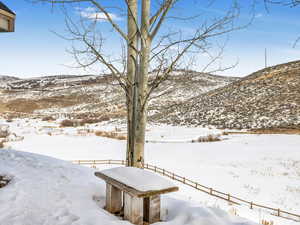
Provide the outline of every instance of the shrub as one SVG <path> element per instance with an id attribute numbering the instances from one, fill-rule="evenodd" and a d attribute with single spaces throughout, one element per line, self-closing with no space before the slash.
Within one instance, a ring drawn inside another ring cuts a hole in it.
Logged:
<path id="1" fill-rule="evenodd" d="M 0 138 L 7 138 L 10 134 L 8 130 L 6 129 L 0 129 Z"/>
<path id="2" fill-rule="evenodd" d="M 210 135 L 198 137 L 197 139 L 191 141 L 194 142 L 214 142 L 221 141 L 220 136 L 219 134 L 208 134 Z"/>
<path id="3" fill-rule="evenodd" d="M 109 138 L 120 140 L 125 140 L 127 139 L 125 135 L 119 134 L 115 132 L 101 131 L 97 131 L 96 130 L 95 135 L 98 136 Z"/>
<path id="4" fill-rule="evenodd" d="M 76 125 L 73 120 L 63 120 L 62 122 L 61 120 L 60 126 L 63 127 L 74 127 Z"/>
<path id="5" fill-rule="evenodd" d="M 108 115 L 105 115 L 101 117 L 101 123 L 102 121 L 106 121 L 110 120 L 110 117 Z"/>
<path id="6" fill-rule="evenodd" d="M 86 124 L 90 124 L 97 123 L 110 120 L 110 117 L 107 115 L 103 115 L 105 116 L 102 116 L 98 118 L 89 118 L 81 120 L 81 123 Z"/>
<path id="7" fill-rule="evenodd" d="M 86 124 L 90 124 L 97 123 L 105 121 L 110 120 L 110 117 L 106 116 L 103 116 L 99 118 L 89 118 L 77 120 L 69 120 L 67 119 L 62 121 L 60 124 L 61 127 L 71 127 L 84 126 Z"/>
<path id="8" fill-rule="evenodd" d="M 78 129 L 77 132 L 78 135 L 82 136 L 86 136 L 94 132 L 93 130 L 89 129 Z"/>
<path id="9" fill-rule="evenodd" d="M 47 117 L 43 117 L 42 120 L 43 121 L 53 121 L 56 119 L 51 116 L 45 116 Z"/>
<path id="10" fill-rule="evenodd" d="M 91 124 L 96 123 L 100 120 L 92 118 L 87 118 L 89 119 L 84 119 L 80 121 L 82 124 Z"/>

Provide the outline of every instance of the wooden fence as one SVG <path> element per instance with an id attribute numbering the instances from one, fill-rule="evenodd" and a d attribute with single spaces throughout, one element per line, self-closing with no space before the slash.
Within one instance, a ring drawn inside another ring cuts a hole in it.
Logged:
<path id="1" fill-rule="evenodd" d="M 231 204 L 238 205 L 243 205 L 248 207 L 251 209 L 260 209 L 274 216 L 280 217 L 285 219 L 292 220 L 296 222 L 300 222 L 300 214 L 297 214 L 285 211 L 278 208 L 278 209 L 258 204 L 252 201 L 248 201 L 237 197 L 228 193 L 225 193 L 206 186 L 199 183 L 186 178 L 187 177 L 180 176 L 174 173 L 159 167 L 155 166 L 145 163 L 144 165 L 144 169 L 150 170 L 154 172 L 158 173 L 171 179 L 179 182 L 205 193 L 217 198 L 227 201 Z M 126 165 L 126 160 L 76 160 L 72 163 L 83 165 L 87 165 L 93 167 L 91 168 L 96 168 L 97 165 L 104 165 L 102 164 L 111 165 Z"/>

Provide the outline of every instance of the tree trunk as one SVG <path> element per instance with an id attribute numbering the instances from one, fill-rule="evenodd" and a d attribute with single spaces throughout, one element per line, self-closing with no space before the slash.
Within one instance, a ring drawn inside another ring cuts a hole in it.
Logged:
<path id="1" fill-rule="evenodd" d="M 149 36 L 149 28 L 150 6 L 150 0 L 143 0 L 142 3 L 141 28 L 140 29 L 141 33 L 139 37 L 139 58 L 137 62 L 137 67 L 135 79 L 135 91 L 133 92 L 132 113 L 132 118 L 130 122 L 132 123 L 132 129 L 127 138 L 132 140 L 132 144 L 128 152 L 131 156 L 128 165 L 129 166 L 137 167 L 142 168 L 144 164 L 144 152 L 145 134 L 147 119 L 147 108 L 148 106 L 146 98 L 148 91 L 148 80 L 149 60 L 150 54 L 151 40 Z M 133 135 L 132 137 L 129 135 Z"/>
<path id="2" fill-rule="evenodd" d="M 138 21 L 138 15 L 137 0 L 128 0 L 128 32 L 127 55 L 127 92 L 126 98 L 127 112 L 127 152 L 126 156 L 127 166 L 133 166 L 134 139 L 134 131 L 132 126 L 133 100 L 133 87 L 136 70 L 137 58 L 137 42 L 138 38 L 137 31 L 137 26 L 136 22 Z"/>
<path id="3" fill-rule="evenodd" d="M 150 6 L 150 0 L 143 0 L 142 3 L 141 28 L 141 33 L 140 44 L 141 52 L 139 60 L 139 67 L 137 79 L 138 86 L 137 93 L 138 95 L 136 107 L 136 129 L 135 133 L 134 154 L 134 165 L 132 166 L 139 167 L 143 167 L 144 161 L 144 155 L 145 133 L 147 121 L 147 108 L 148 106 L 146 98 L 148 90 L 148 77 L 149 63 L 150 49 L 151 43 L 149 35 L 149 28 Z"/>

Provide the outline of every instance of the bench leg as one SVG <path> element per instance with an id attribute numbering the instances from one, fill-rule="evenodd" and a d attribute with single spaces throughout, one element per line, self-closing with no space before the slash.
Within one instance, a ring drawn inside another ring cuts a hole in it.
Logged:
<path id="1" fill-rule="evenodd" d="M 111 213 L 117 213 L 121 211 L 122 209 L 122 192 L 121 190 L 117 188 L 112 185 L 108 184 L 106 184 L 106 210 L 110 212 Z"/>
<path id="2" fill-rule="evenodd" d="M 144 220 L 150 224 L 155 223 L 160 221 L 160 214 L 161 206 L 160 195 L 154 195 L 156 196 L 151 196 L 144 199 Z"/>
<path id="3" fill-rule="evenodd" d="M 130 195 L 125 192 L 124 193 L 124 219 L 127 220 L 136 225 L 143 225 L 143 198 L 138 198 Z"/>

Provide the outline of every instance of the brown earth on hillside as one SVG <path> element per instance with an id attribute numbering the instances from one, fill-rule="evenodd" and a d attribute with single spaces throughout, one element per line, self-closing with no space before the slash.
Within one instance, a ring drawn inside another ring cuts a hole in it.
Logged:
<path id="1" fill-rule="evenodd" d="M 29 79 L 6 78 L 1 82 L 0 76 L 0 112 L 5 118 L 24 117 L 35 117 L 44 118 L 48 116 L 57 117 L 63 117 L 71 119 L 96 119 L 105 116 L 111 119 L 119 119 L 126 120 L 126 114 L 125 95 L 123 91 L 117 83 L 113 81 L 111 76 L 107 75 L 98 76 L 88 75 L 86 76 L 56 76 L 35 78 Z M 156 113 L 162 109 L 160 108 L 208 91 L 228 84 L 240 78 L 225 77 L 213 75 L 193 71 L 177 70 L 173 76 L 159 87 L 154 94 L 149 106 L 150 114 Z M 151 84 L 151 78 L 148 83 Z"/>
<path id="2" fill-rule="evenodd" d="M 202 126 L 213 125 L 219 128 L 250 129 L 253 128 L 259 129 L 264 128 L 292 128 L 300 126 L 300 61 L 297 61 L 279 65 L 261 70 L 228 85 L 197 96 L 189 99 L 182 104 L 177 104 L 154 116 L 152 120 L 158 120 L 163 123 L 167 123 L 175 125 L 185 125 Z"/>

